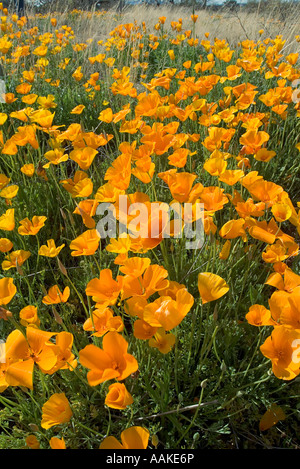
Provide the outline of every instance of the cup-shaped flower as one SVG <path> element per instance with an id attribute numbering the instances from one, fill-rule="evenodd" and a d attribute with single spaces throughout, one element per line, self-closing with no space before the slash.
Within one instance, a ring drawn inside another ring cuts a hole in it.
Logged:
<path id="1" fill-rule="evenodd" d="M 32 449 L 40 449 L 40 444 L 36 436 L 34 435 L 28 435 L 25 441 L 27 446 Z"/>
<path id="2" fill-rule="evenodd" d="M 56 425 L 63 424 L 69 422 L 73 414 L 68 400 L 65 393 L 54 393 L 50 398 L 42 407 L 42 415 L 41 428 L 48 429 Z"/>
<path id="3" fill-rule="evenodd" d="M 147 430 L 142 427 L 137 426 L 133 426 L 125 430 L 121 433 L 121 437 L 122 445 L 114 436 L 109 436 L 104 439 L 100 446 L 100 449 L 147 449 L 150 434 L 148 430 Z"/>
<path id="4" fill-rule="evenodd" d="M 0 306 L 8 304 L 16 293 L 18 291 L 17 290 L 13 282 L 14 279 L 9 277 L 5 277 L 1 279 L 0 280 Z"/>
<path id="5" fill-rule="evenodd" d="M 202 302 L 204 304 L 218 299 L 224 295 L 229 291 L 229 287 L 223 278 L 217 275 L 212 273 L 206 272 L 198 274 L 198 287 Z"/>
<path id="6" fill-rule="evenodd" d="M 22 325 L 26 327 L 31 324 L 36 325 L 38 328 L 40 325 L 40 319 L 38 318 L 37 309 L 38 308 L 33 305 L 29 305 L 21 309 L 19 314 L 20 322 Z"/>
<path id="7" fill-rule="evenodd" d="M 74 256 L 81 256 L 92 255 L 96 252 L 99 247 L 100 238 L 96 229 L 89 229 L 83 233 L 75 239 L 70 243 L 70 249 L 72 250 L 71 254 L 74 258 Z"/>
<path id="8" fill-rule="evenodd" d="M 178 290 L 175 300 L 168 296 L 162 296 L 145 307 L 143 315 L 143 320 L 147 322 L 150 326 L 159 328 L 162 327 L 165 331 L 169 331 L 179 325 L 193 306 L 194 300 L 193 296 L 184 288 Z"/>
<path id="9" fill-rule="evenodd" d="M 14 210 L 15 209 L 9 209 L 1 216 L 0 217 L 0 229 L 6 231 L 13 231 L 15 227 Z"/>
<path id="10" fill-rule="evenodd" d="M 132 404 L 133 403 L 133 399 L 131 395 L 128 391 L 123 383 L 112 383 L 114 384 L 110 385 L 108 389 L 109 389 L 105 399 L 105 403 L 108 407 L 121 410 L 126 408 L 127 406 Z"/>
<path id="11" fill-rule="evenodd" d="M 57 449 L 55 450 L 62 449 L 66 449 L 66 445 L 63 437 L 60 439 L 56 437 L 52 437 L 49 442 L 51 450 L 52 449 Z"/>
<path id="12" fill-rule="evenodd" d="M 0 252 L 5 253 L 9 252 L 13 247 L 13 244 L 9 239 L 5 238 L 0 238 Z"/>

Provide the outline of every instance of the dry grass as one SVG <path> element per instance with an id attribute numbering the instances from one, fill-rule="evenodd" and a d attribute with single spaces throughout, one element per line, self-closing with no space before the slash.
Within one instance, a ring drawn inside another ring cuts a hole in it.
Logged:
<path id="1" fill-rule="evenodd" d="M 217 12 L 206 10 L 196 10 L 195 14 L 199 15 L 195 28 L 196 36 L 203 40 L 205 32 L 209 32 L 211 38 L 226 39 L 230 46 L 235 48 L 240 41 L 247 39 L 258 41 L 259 31 L 264 29 L 263 39 L 267 37 L 273 38 L 281 34 L 285 40 L 287 52 L 298 51 L 299 47 L 295 37 L 300 32 L 300 4 L 290 5 L 288 11 L 284 10 L 284 16 L 276 4 L 270 3 L 270 8 L 262 10 L 259 6 L 251 12 L 241 8 L 233 12 L 222 8 Z M 191 29 L 192 25 L 191 19 L 192 7 L 168 6 L 161 6 L 157 8 L 144 5 L 131 7 L 127 5 L 122 13 L 118 12 L 116 7 L 106 11 L 96 11 L 95 7 L 80 16 L 80 21 L 74 21 L 72 25 L 78 41 L 83 42 L 90 38 L 97 39 L 105 39 L 111 30 L 115 28 L 118 24 L 131 23 L 135 21 L 140 24 L 146 19 L 149 32 L 157 22 L 160 16 L 167 16 L 165 28 L 167 32 L 171 22 L 183 18 L 183 29 Z M 50 4 L 48 13 L 58 18 L 58 26 L 65 24 L 70 24 L 70 11 L 66 5 L 64 12 L 57 13 Z M 28 14 L 29 18 L 34 13 L 30 11 Z"/>

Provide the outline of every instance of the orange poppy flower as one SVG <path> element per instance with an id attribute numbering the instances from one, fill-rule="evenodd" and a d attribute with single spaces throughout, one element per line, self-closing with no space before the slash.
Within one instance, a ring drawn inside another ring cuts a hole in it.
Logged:
<path id="1" fill-rule="evenodd" d="M 231 242 L 228 238 L 224 244 L 219 254 L 219 258 L 223 260 L 227 260 L 229 256 L 231 247 Z"/>
<path id="2" fill-rule="evenodd" d="M 176 170 L 170 170 L 164 173 L 160 173 L 157 175 L 167 183 L 173 198 L 181 203 L 187 202 L 189 198 L 189 195 L 191 191 L 193 183 L 197 177 L 195 174 L 184 172 L 177 173 Z"/>
<path id="3" fill-rule="evenodd" d="M 258 131 L 257 129 L 251 129 L 246 132 L 241 138 L 240 136 L 240 143 L 244 146 L 246 154 L 256 154 L 263 145 L 265 143 L 269 140 L 269 136 L 266 132 L 262 131 Z"/>
<path id="4" fill-rule="evenodd" d="M 42 245 L 39 250 L 39 255 L 53 258 L 57 256 L 63 248 L 66 245 L 64 244 L 60 245 L 62 246 L 56 247 L 55 242 L 53 239 L 49 239 L 51 240 L 47 240 L 47 245 Z"/>
<path id="5" fill-rule="evenodd" d="M 93 190 L 93 182 L 84 171 L 76 171 L 73 179 L 69 179 L 60 181 L 64 188 L 70 193 L 73 198 L 82 197 L 86 197 L 90 196 Z"/>
<path id="6" fill-rule="evenodd" d="M 273 326 L 277 323 L 272 319 L 271 315 L 271 311 L 264 307 L 263 305 L 256 304 L 252 306 L 251 306 L 248 313 L 245 316 L 248 323 L 254 326 L 260 326 L 273 325 Z"/>
<path id="7" fill-rule="evenodd" d="M 36 436 L 34 435 L 28 435 L 25 440 L 27 446 L 32 449 L 40 449 L 40 444 Z"/>
<path id="8" fill-rule="evenodd" d="M 52 449 L 56 449 L 54 450 L 62 449 L 66 449 L 66 445 L 63 437 L 60 439 L 56 437 L 52 437 L 49 442 L 51 450 Z"/>
<path id="9" fill-rule="evenodd" d="M 267 181 L 260 179 L 250 185 L 250 187 L 247 187 L 253 198 L 262 202 L 266 202 L 267 207 L 273 206 L 272 205 L 277 202 L 278 198 L 283 191 L 282 187 L 270 181 Z"/>
<path id="10" fill-rule="evenodd" d="M 116 301 L 120 293 L 122 286 L 120 280 L 120 276 L 118 276 L 117 281 L 112 278 L 112 271 L 109 269 L 101 270 L 99 278 L 92 279 L 88 284 L 85 291 L 87 296 L 92 296 L 93 301 L 107 306 L 115 304 Z"/>
<path id="11" fill-rule="evenodd" d="M 72 251 L 70 256 L 83 256 L 92 255 L 96 252 L 99 247 L 100 238 L 96 229 L 92 229 L 86 231 L 83 233 L 70 243 L 70 248 Z"/>
<path id="12" fill-rule="evenodd" d="M 209 212 L 214 212 L 222 209 L 225 204 L 228 203 L 228 198 L 223 194 L 224 190 L 217 187 L 211 186 L 209 187 L 205 187 L 202 191 L 200 195 L 200 200 L 204 205 L 204 209 Z"/>
<path id="13" fill-rule="evenodd" d="M 166 278 L 168 275 L 168 271 L 161 266 L 157 265 L 151 265 L 147 267 L 143 275 L 139 277 L 133 277 L 130 275 L 126 275 L 122 280 L 122 299 L 127 299 L 134 296 L 141 296 L 147 299 L 156 292 L 158 292 L 168 287 L 169 282 Z"/>
<path id="14" fill-rule="evenodd" d="M 56 333 L 50 332 L 46 332 L 31 326 L 26 328 L 26 338 L 19 330 L 15 330 L 7 336 L 6 345 L 6 356 L 8 360 L 12 360 L 6 371 L 6 381 L 11 386 L 24 386 L 33 389 L 33 375 L 34 363 L 36 363 L 43 372 L 46 372 L 54 366 L 57 360 L 56 351 L 55 347 L 49 343 L 50 338 Z"/>
<path id="15" fill-rule="evenodd" d="M 20 250 L 11 252 L 5 256 L 4 260 L 2 263 L 2 269 L 4 270 L 8 270 L 12 268 L 13 267 L 17 267 L 15 268 L 21 267 L 24 263 L 31 255 L 32 254 L 28 251 L 23 251 L 21 248 Z"/>
<path id="16" fill-rule="evenodd" d="M 272 403 L 270 407 L 264 414 L 261 418 L 259 424 L 259 430 L 261 431 L 265 431 L 275 425 L 280 421 L 285 420 L 286 416 L 281 407 L 276 404 Z"/>
<path id="17" fill-rule="evenodd" d="M 109 386 L 107 395 L 106 395 L 104 404 L 111 408 L 122 410 L 133 403 L 133 399 L 131 395 L 128 391 L 123 383 L 113 383 L 113 384 Z"/>
<path id="18" fill-rule="evenodd" d="M 273 203 L 271 210 L 276 220 L 281 223 L 289 219 L 292 215 L 292 211 L 291 207 L 287 204 L 283 203 L 275 203 L 274 205 Z"/>
<path id="19" fill-rule="evenodd" d="M 83 148 L 77 148 L 70 152 L 70 159 L 76 162 L 82 170 L 88 170 L 91 165 L 94 159 L 98 152 L 96 149 L 89 147 L 87 147 Z"/>
<path id="20" fill-rule="evenodd" d="M 244 176 L 244 171 L 242 170 L 225 170 L 219 177 L 219 181 L 223 182 L 231 186 L 232 186 L 242 179 L 241 178 Z"/>
<path id="21" fill-rule="evenodd" d="M 208 272 L 198 274 L 198 287 L 201 299 L 203 304 L 213 301 L 220 298 L 224 295 L 229 291 L 229 287 L 223 278 L 217 275 Z"/>
<path id="22" fill-rule="evenodd" d="M 168 157 L 169 163 L 171 165 L 179 168 L 183 168 L 185 165 L 187 161 L 187 158 L 191 153 L 188 149 L 184 148 L 180 148 L 176 150 Z"/>
<path id="23" fill-rule="evenodd" d="M 121 316 L 114 316 L 113 311 L 109 308 L 105 307 L 101 309 L 95 309 L 92 313 L 92 318 L 88 318 L 83 325 L 83 329 L 86 331 L 94 331 L 92 335 L 96 337 L 101 337 L 105 334 L 110 331 L 122 332 L 124 325 Z"/>
<path id="24" fill-rule="evenodd" d="M 156 332 L 157 332 L 158 328 L 150 326 L 147 322 L 142 319 L 137 319 L 134 323 L 134 337 L 141 340 L 147 340 L 153 337 Z M 142 318 L 143 313 L 144 312 L 140 313 L 140 314 Z"/>
<path id="25" fill-rule="evenodd" d="M 222 226 L 222 227 L 219 232 L 220 236 L 225 239 L 234 239 L 240 236 L 245 240 L 246 239 L 245 234 L 246 236 L 246 233 L 244 229 L 245 221 L 244 219 L 240 218 L 241 219 L 234 220 L 230 220 Z"/>
<path id="26" fill-rule="evenodd" d="M 0 230 L 9 231 L 13 231 L 15 227 L 14 210 L 15 209 L 8 209 L 4 214 L 0 216 Z"/>
<path id="27" fill-rule="evenodd" d="M 272 371 L 276 377 L 285 380 L 290 380 L 296 377 L 300 373 L 299 360 L 295 360 L 294 357 L 295 348 L 293 345 L 294 341 L 300 341 L 300 332 L 287 328 L 284 326 L 278 326 L 273 329 L 271 336 L 268 337 L 260 348 L 263 355 L 271 360 L 272 364 Z"/>
<path id="28" fill-rule="evenodd" d="M 127 353 L 128 345 L 127 341 L 122 336 L 116 332 L 108 332 L 103 338 L 102 350 L 94 345 L 87 345 L 84 349 L 79 352 L 80 363 L 91 371 L 88 372 L 87 377 L 88 381 L 91 386 L 95 386 L 106 381 L 114 378 L 119 381 L 123 380 L 131 374 L 137 371 L 138 367 L 138 362 L 133 356 Z"/>
<path id="29" fill-rule="evenodd" d="M 271 245 L 268 245 L 262 255 L 263 260 L 267 263 L 273 263 L 282 261 L 288 258 L 290 256 L 289 255 L 286 248 L 283 243 L 279 240 L 277 240 L 275 244 Z"/>
<path id="30" fill-rule="evenodd" d="M 49 305 L 52 304 L 56 304 L 63 303 L 67 302 L 70 295 L 70 289 L 69 287 L 65 287 L 64 291 L 62 293 L 57 285 L 54 285 L 54 286 L 50 288 L 47 295 L 43 297 L 42 302 Z"/>
<path id="31" fill-rule="evenodd" d="M 76 361 L 75 356 L 72 352 L 72 348 L 74 339 L 72 334 L 68 332 L 64 331 L 59 333 L 55 335 L 55 351 L 57 358 L 55 365 L 51 369 L 47 370 L 47 374 L 51 375 L 58 370 L 64 370 L 68 369 L 68 370 L 72 371 L 76 368 L 77 364 L 77 359 Z"/>
<path id="32" fill-rule="evenodd" d="M 121 438 L 122 444 L 118 442 L 118 441 L 115 437 L 111 436 L 106 437 L 100 445 L 100 449 L 147 449 L 150 434 L 149 431 L 141 427 L 136 426 L 128 428 L 121 433 Z"/>
<path id="33" fill-rule="evenodd" d="M 77 206 L 73 213 L 81 215 L 84 224 L 87 228 L 91 229 L 95 228 L 96 224 L 92 217 L 96 214 L 97 206 L 98 208 L 99 202 L 95 199 L 88 199 L 81 201 Z"/>
<path id="34" fill-rule="evenodd" d="M 20 322 L 20 323 L 26 327 L 31 324 L 36 325 L 38 328 L 40 325 L 40 320 L 38 317 L 37 311 L 37 307 L 33 306 L 34 305 L 30 305 L 23 308 L 22 309 L 19 314 Z"/>
<path id="35" fill-rule="evenodd" d="M 252 217 L 260 217 L 264 215 L 265 211 L 265 203 L 261 202 L 255 204 L 253 201 L 254 200 L 250 198 L 245 201 L 238 202 L 236 203 L 235 208 L 237 212 L 241 218 L 245 218 L 249 216 Z"/>
<path id="36" fill-rule="evenodd" d="M 126 154 L 122 154 L 116 158 L 109 169 L 105 173 L 104 179 L 110 183 L 115 187 L 121 190 L 126 190 L 129 186 L 130 181 L 131 177 L 131 156 Z"/>
<path id="37" fill-rule="evenodd" d="M 68 160 L 69 158 L 67 154 L 64 154 L 64 151 L 59 149 L 60 148 L 53 148 L 55 149 L 49 151 L 44 154 L 44 156 L 49 162 L 44 165 L 43 164 L 43 168 L 48 169 L 52 163 L 54 165 L 59 165 L 60 163 Z"/>
<path id="38" fill-rule="evenodd" d="M 254 156 L 255 159 L 259 161 L 268 162 L 277 155 L 275 151 L 268 150 L 265 148 L 260 148 Z"/>
<path id="39" fill-rule="evenodd" d="M 18 229 L 18 233 L 23 236 L 28 235 L 36 235 L 39 231 L 44 225 L 46 220 L 47 220 L 47 217 L 43 216 L 34 216 L 31 221 L 27 218 L 24 219 L 19 222 L 21 226 Z"/>
<path id="40" fill-rule="evenodd" d="M 0 252 L 4 253 L 8 252 L 13 248 L 13 244 L 9 239 L 5 238 L 0 238 Z"/>
<path id="41" fill-rule="evenodd" d="M 42 407 L 42 416 L 41 427 L 47 430 L 53 426 L 63 424 L 69 422 L 73 414 L 68 400 L 66 397 L 65 393 L 54 393 L 50 398 Z"/>
<path id="42" fill-rule="evenodd" d="M 24 164 L 20 169 L 22 173 L 29 177 L 32 177 L 34 175 L 35 169 L 33 164 Z"/>
<path id="43" fill-rule="evenodd" d="M 153 302 L 148 304 L 145 308 L 143 314 L 143 320 L 147 322 L 150 326 L 159 328 L 162 327 L 165 331 L 169 331 L 179 325 L 193 306 L 194 300 L 193 296 L 185 289 L 179 289 L 176 295 L 176 301 L 169 297 L 162 296 Z"/>
<path id="44" fill-rule="evenodd" d="M 154 336 L 149 339 L 149 346 L 153 348 L 157 348 L 161 353 L 166 354 L 170 352 L 176 341 L 176 339 L 175 335 L 171 333 L 167 334 L 163 328 L 159 328 L 155 333 Z"/>
<path id="45" fill-rule="evenodd" d="M 82 105 L 79 105 L 72 109 L 73 110 L 69 113 L 74 114 L 81 114 L 85 108 L 85 106 L 81 104 Z"/>
<path id="46" fill-rule="evenodd" d="M 288 292 L 293 291 L 296 287 L 300 286 L 300 276 L 293 272 L 290 268 L 284 264 L 284 270 L 282 273 L 277 271 L 272 273 L 268 278 L 265 284 L 271 285 L 280 290 L 284 290 Z M 273 265 L 274 269 L 276 268 L 276 264 Z"/>
<path id="47" fill-rule="evenodd" d="M 9 277 L 5 277 L 1 279 L 0 280 L 0 306 L 8 304 L 11 301 L 15 294 L 16 294 L 17 290 L 14 284 L 14 279 Z"/>

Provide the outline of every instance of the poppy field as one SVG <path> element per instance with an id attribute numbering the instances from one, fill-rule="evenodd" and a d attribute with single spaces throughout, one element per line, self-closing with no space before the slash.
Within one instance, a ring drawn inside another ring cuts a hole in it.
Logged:
<path id="1" fill-rule="evenodd" d="M 294 36 L 290 44 L 282 35 L 269 36 L 262 28 L 255 39 L 241 38 L 235 45 L 206 31 L 201 37 L 195 30 L 202 13 L 189 12 L 174 20 L 157 12 L 154 26 L 146 18 L 126 23 L 118 12 L 72 10 L 62 17 L 58 13 L 17 15 L 0 4 L 0 46 L 3 86 L 0 109 L 0 449 L 232 449 L 297 448 L 299 431 L 300 361 L 300 73 L 299 58 L 300 36 Z M 83 21 L 97 20 L 100 28 L 111 16 L 116 25 L 103 37 L 82 38 L 77 33 Z M 103 206 L 112 208 L 117 224 L 116 236 L 105 236 L 99 230 Z M 189 246 L 186 225 L 192 232 L 201 216 L 203 238 L 196 248 Z M 136 203 L 148 208 L 146 227 L 134 222 Z M 179 208 L 179 225 L 173 215 L 165 223 L 164 206 Z M 154 223 L 158 233 L 150 231 Z"/>

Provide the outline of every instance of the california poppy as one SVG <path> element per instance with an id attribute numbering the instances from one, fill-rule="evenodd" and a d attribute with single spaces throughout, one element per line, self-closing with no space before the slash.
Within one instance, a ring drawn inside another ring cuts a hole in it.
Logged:
<path id="1" fill-rule="evenodd" d="M 66 397 L 65 393 L 54 393 L 49 399 L 42 407 L 42 416 L 41 427 L 47 430 L 48 429 L 54 426 L 62 424 L 69 422 L 73 414 L 68 400 Z"/>
<path id="2" fill-rule="evenodd" d="M 92 344 L 87 346 L 79 352 L 80 363 L 90 370 L 87 375 L 87 378 L 90 385 L 93 386 L 114 378 L 120 382 L 138 369 L 138 363 L 136 359 L 127 352 L 128 344 L 126 340 L 121 335 L 116 332 L 108 332 L 103 338 L 103 342 L 102 349 Z"/>
<path id="3" fill-rule="evenodd" d="M 118 442 L 118 441 L 115 437 L 111 436 L 106 437 L 100 445 L 100 449 L 147 449 L 150 434 L 148 430 L 138 426 L 128 428 L 121 433 L 121 438 L 122 444 Z"/>

